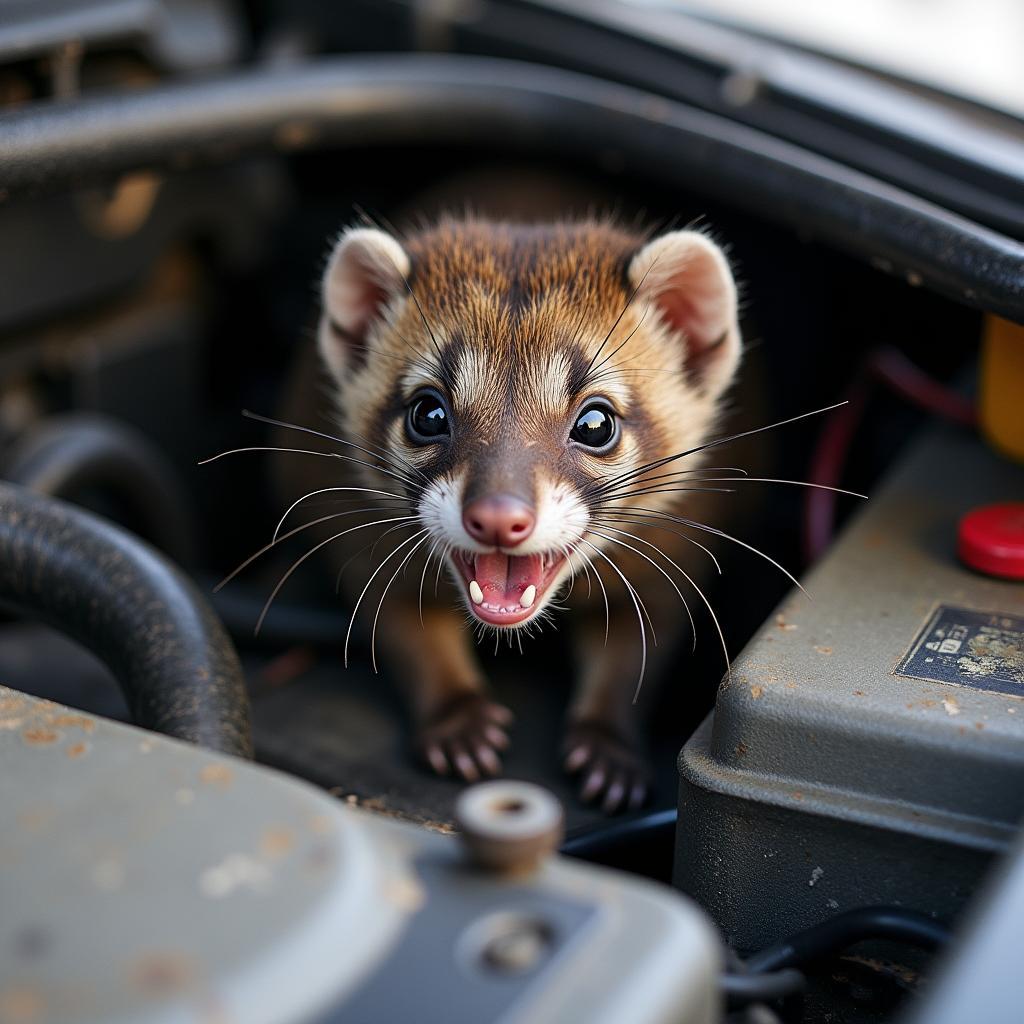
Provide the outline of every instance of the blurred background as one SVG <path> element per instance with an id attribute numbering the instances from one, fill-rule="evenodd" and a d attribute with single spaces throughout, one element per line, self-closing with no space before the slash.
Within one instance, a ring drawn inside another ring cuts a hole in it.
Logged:
<path id="1" fill-rule="evenodd" d="M 720 21 L 745 26 L 811 49 L 850 60 L 977 100 L 1018 116 L 1024 114 L 1024 72 L 1018 58 L 1024 35 L 1024 7 L 1012 0 L 869 0 L 855 4 L 822 4 L 804 0 L 718 0 L 714 2 L 669 4 L 655 2 L 650 6 L 673 6 Z"/>

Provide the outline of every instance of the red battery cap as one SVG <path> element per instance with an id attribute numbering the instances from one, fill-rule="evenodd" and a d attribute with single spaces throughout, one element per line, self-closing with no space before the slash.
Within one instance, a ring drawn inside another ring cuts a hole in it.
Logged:
<path id="1" fill-rule="evenodd" d="M 1024 502 L 1007 502 L 980 507 L 966 514 L 959 522 L 957 555 L 969 567 L 988 575 L 1017 580 L 1024 580 Z"/>

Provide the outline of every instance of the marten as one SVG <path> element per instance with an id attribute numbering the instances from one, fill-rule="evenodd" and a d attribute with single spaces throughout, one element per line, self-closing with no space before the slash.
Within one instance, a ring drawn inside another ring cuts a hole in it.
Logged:
<path id="1" fill-rule="evenodd" d="M 581 796 L 611 812 L 642 805 L 651 782 L 632 705 L 638 684 L 688 622 L 681 602 L 701 604 L 701 563 L 715 562 L 707 544 L 717 531 L 699 516 L 699 502 L 734 471 L 707 466 L 707 450 L 742 355 L 736 285 L 724 250 L 703 230 L 672 230 L 653 237 L 602 219 L 533 225 L 445 216 L 402 237 L 364 222 L 341 232 L 323 275 L 317 350 L 328 386 L 324 395 L 309 372 L 288 404 L 296 424 L 316 428 L 291 446 L 317 454 L 302 467 L 303 497 L 280 526 L 280 536 L 310 528 L 317 539 L 305 557 L 327 556 L 399 679 L 407 681 L 419 755 L 433 771 L 472 780 L 500 773 L 513 713 L 491 699 L 473 649 L 473 630 L 520 638 L 559 609 L 569 588 L 578 679 L 567 722 L 563 755 L 566 770 L 579 775 Z M 286 477 L 304 456 L 293 453 L 281 462 Z M 386 589 L 386 615 L 374 589 Z M 304 507 L 313 521 L 295 525 Z M 317 419 L 326 401 L 331 420 Z"/>

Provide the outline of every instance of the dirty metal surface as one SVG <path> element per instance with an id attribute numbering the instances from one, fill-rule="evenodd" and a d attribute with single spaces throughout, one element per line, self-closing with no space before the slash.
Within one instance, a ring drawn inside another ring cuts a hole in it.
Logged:
<path id="1" fill-rule="evenodd" d="M 1024 651 L 1012 626 L 1024 612 L 1024 586 L 977 575 L 959 564 L 955 556 L 957 520 L 975 506 L 1024 495 L 1024 469 L 1002 460 L 971 435 L 942 430 L 929 434 L 898 467 L 821 564 L 803 581 L 811 600 L 796 591 L 781 604 L 733 665 L 732 678 L 723 682 L 713 714 L 682 749 L 676 883 L 699 898 L 740 942 L 758 945 L 859 902 L 899 902 L 950 915 L 968 898 L 991 855 L 1006 850 L 1024 813 Z M 913 676 L 906 671 L 909 657 L 916 675 L 945 642 L 946 669 Z"/>
<path id="2" fill-rule="evenodd" d="M 0 842 L 0 1022 L 68 1024 L 166 1024 L 189 1021 L 243 1021 L 247 1024 L 367 1024 L 405 1019 L 450 1024 L 495 1020 L 540 1023 L 570 1019 L 711 1024 L 718 1018 L 719 939 L 698 909 L 664 887 L 557 857 L 533 874 L 506 878 L 473 867 L 452 837 L 350 809 L 311 787 L 258 766 L 0 688 L 0 811 L 6 826 Z M 539 936 L 525 952 L 519 934 Z"/>
<path id="3" fill-rule="evenodd" d="M 300 1020 L 339 997 L 383 951 L 400 923 L 399 910 L 383 895 L 387 874 L 383 855 L 332 800 L 303 784 L 242 762 L 0 688 L 0 806 L 5 827 L 0 844 L 0 1020 L 118 1024 L 129 1021 L 242 1020 L 247 1021 Z M 360 942 L 338 945 L 356 921 Z"/>

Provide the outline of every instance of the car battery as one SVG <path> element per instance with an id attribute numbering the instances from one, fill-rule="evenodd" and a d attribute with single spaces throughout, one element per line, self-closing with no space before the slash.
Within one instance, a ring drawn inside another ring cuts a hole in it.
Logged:
<path id="1" fill-rule="evenodd" d="M 897 904 L 952 919 L 970 896 L 994 856 L 1008 848 L 1024 814 L 1024 583 L 977 574 L 957 559 L 958 524 L 978 506 L 1024 499 L 1024 467 L 1001 459 L 972 435 L 940 429 L 918 442 L 804 583 L 809 598 L 796 590 L 779 606 L 731 667 L 709 716 L 681 750 L 678 829 L 674 881 L 703 905 L 741 951 L 761 947 L 844 909 L 867 904 Z"/>

